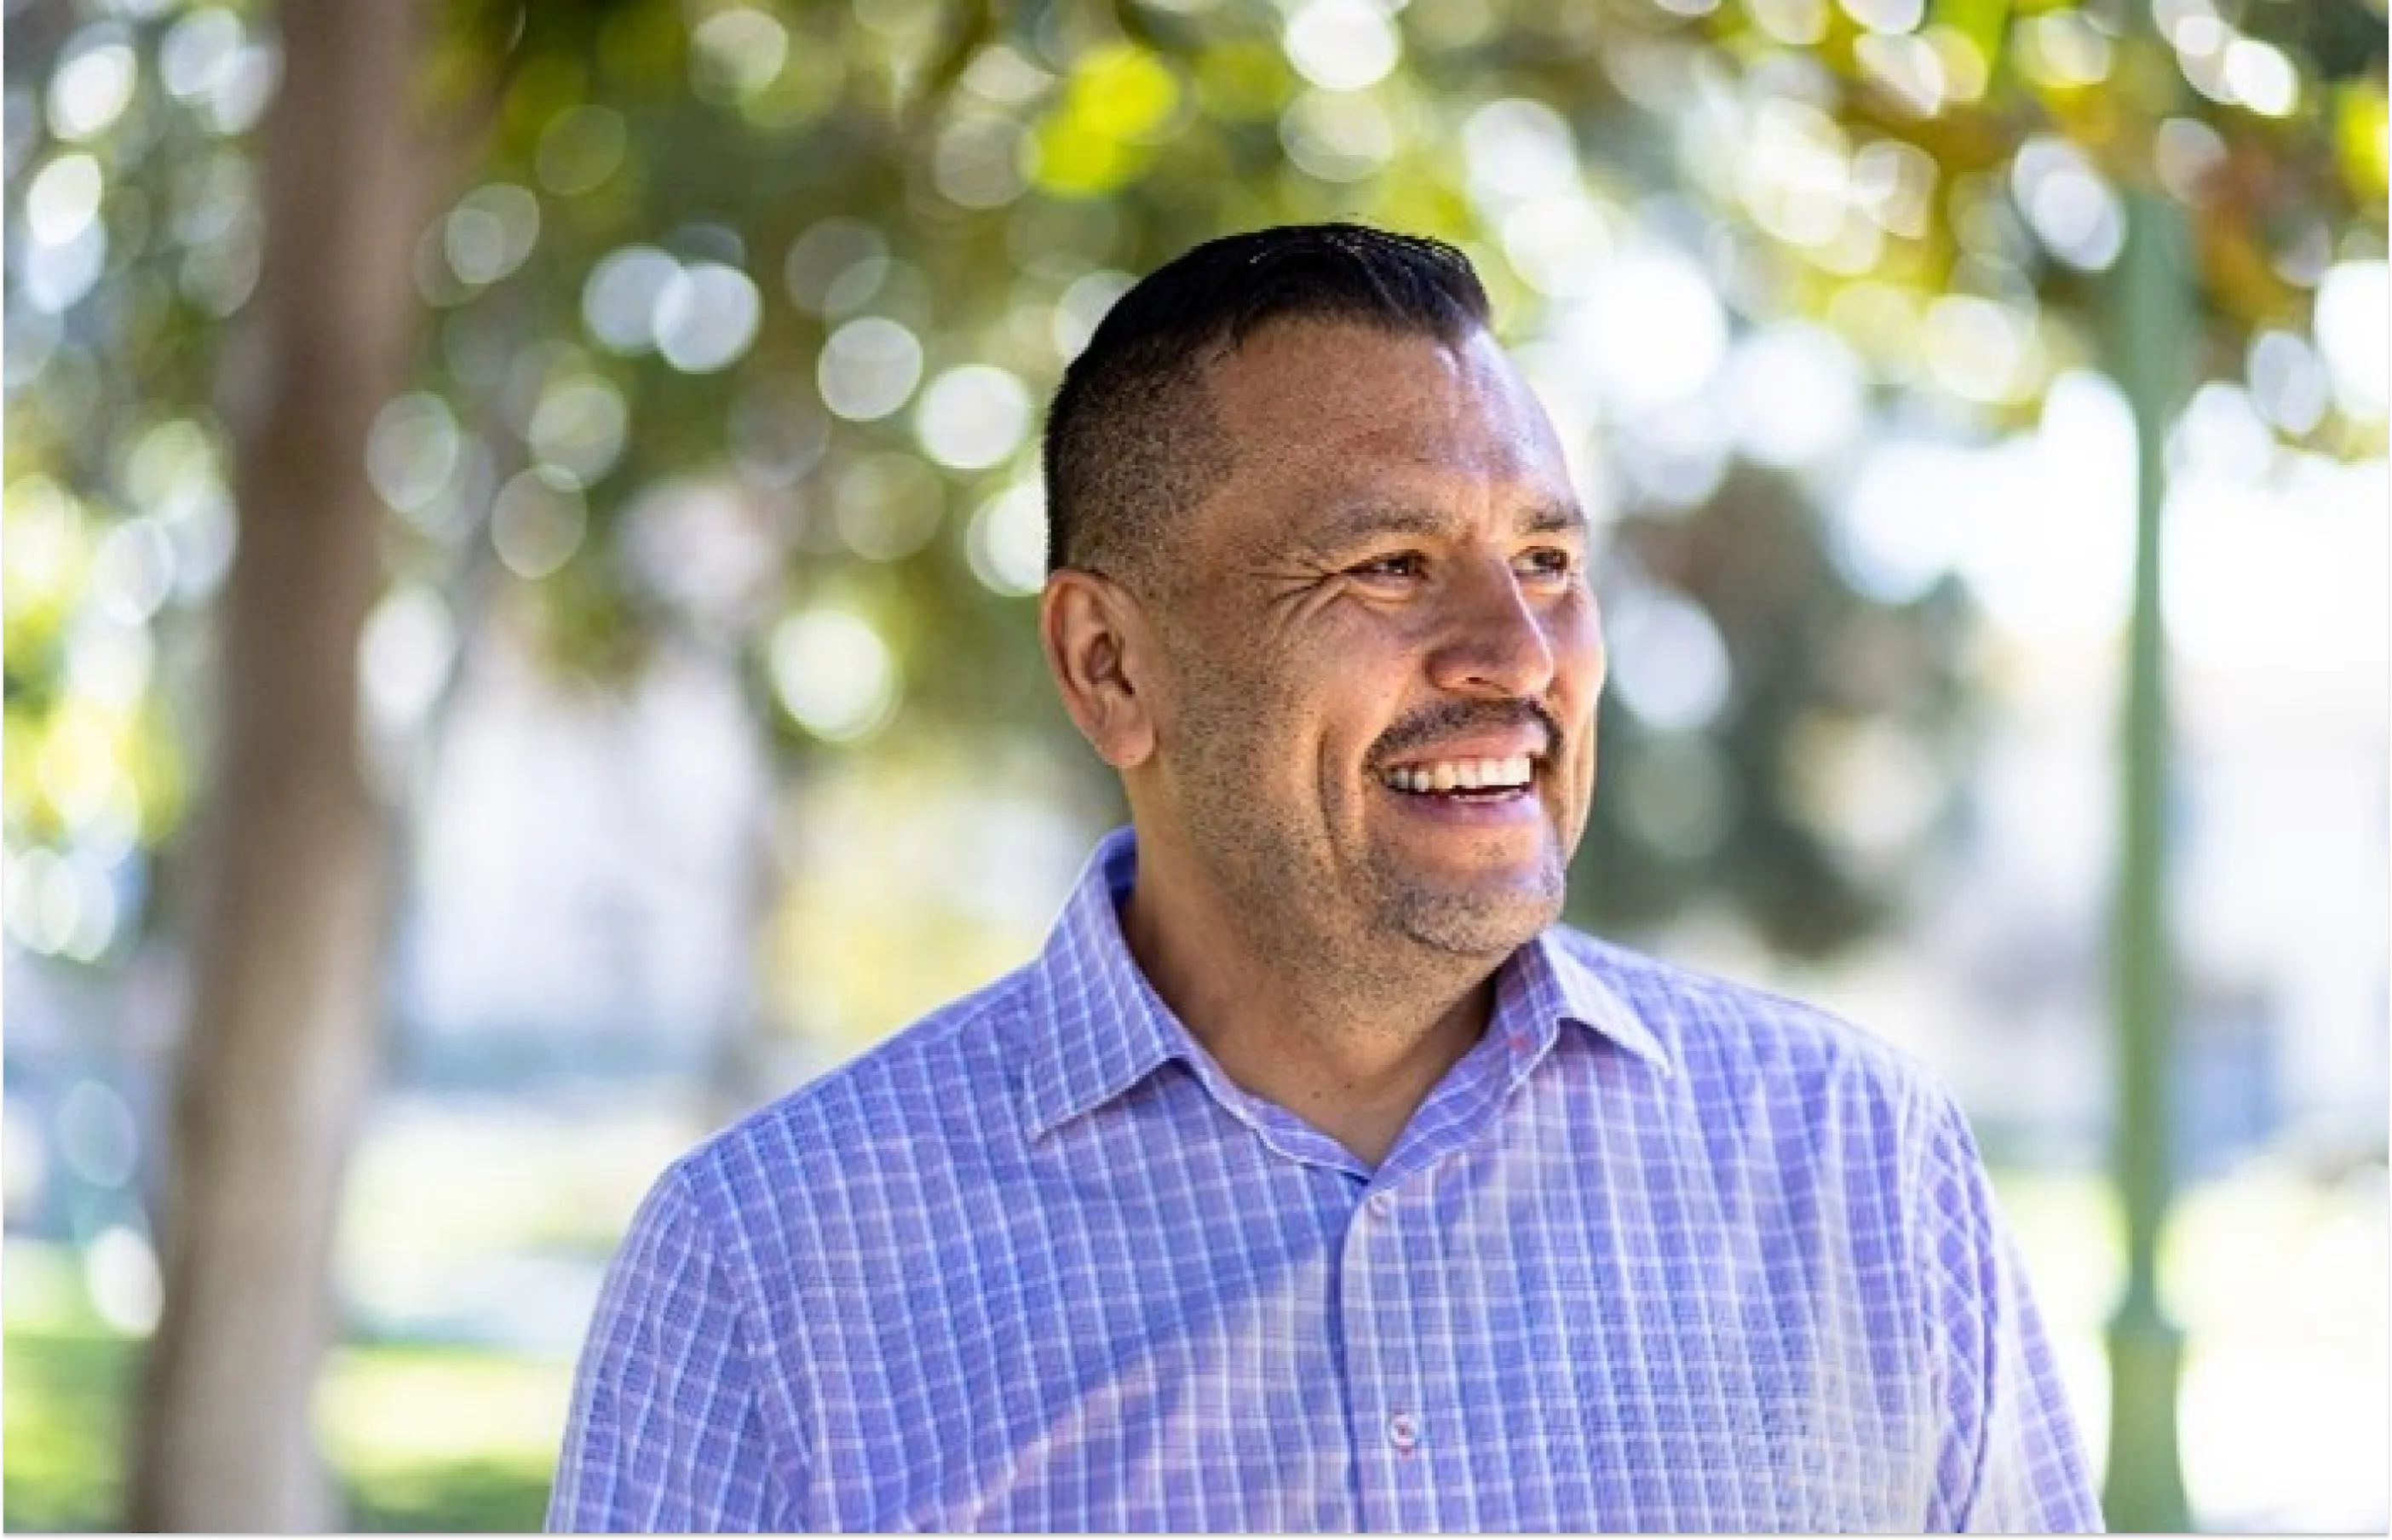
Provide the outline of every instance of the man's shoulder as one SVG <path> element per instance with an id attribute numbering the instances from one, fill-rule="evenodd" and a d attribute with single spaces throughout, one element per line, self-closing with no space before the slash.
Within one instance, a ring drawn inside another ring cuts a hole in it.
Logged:
<path id="1" fill-rule="evenodd" d="M 1922 1062 L 1868 1029 L 1818 1006 L 1760 987 L 1664 960 L 1565 925 L 1548 931 L 1559 966 L 1579 969 L 1616 998 L 1659 1042 L 1673 1066 L 1696 1080 L 1824 1079 L 1854 1081 L 1899 1099 L 1942 1096 L 1940 1081 Z"/>
<path id="2" fill-rule="evenodd" d="M 821 1192 L 869 1181 L 904 1182 L 912 1171 L 939 1161 L 941 1148 L 987 1141 L 1016 1118 L 1008 1044 L 1035 981 L 1026 967 L 938 1008 L 883 1041 L 722 1129 L 681 1158 L 675 1169 L 708 1197 L 740 1205 L 790 1191 Z"/>

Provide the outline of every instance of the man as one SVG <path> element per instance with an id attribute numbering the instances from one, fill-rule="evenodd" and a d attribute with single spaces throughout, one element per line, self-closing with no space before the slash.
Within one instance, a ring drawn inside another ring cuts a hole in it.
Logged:
<path id="1" fill-rule="evenodd" d="M 721 1135 L 667 1172 L 608 1278 L 582 1369 L 551 1522 L 586 1529 L 2082 1530 L 2099 1520 L 2041 1329 L 1959 1112 L 1886 1047 L 1800 1006 L 1667 967 L 1559 927 L 1566 866 L 1588 811 L 1603 657 L 1580 511 L 1550 424 L 1488 331 L 1488 302 L 1464 259 L 1437 242 L 1333 226 L 1265 231 L 1199 246 L 1124 297 L 1063 382 L 1046 435 L 1052 573 L 1039 615 L 1046 654 L 1072 719 L 1124 783 L 1133 825 L 1100 848 L 1040 959 Z"/>

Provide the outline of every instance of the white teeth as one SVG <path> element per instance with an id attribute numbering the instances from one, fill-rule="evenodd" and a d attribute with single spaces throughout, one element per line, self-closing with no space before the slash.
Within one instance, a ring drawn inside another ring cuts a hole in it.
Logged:
<path id="1" fill-rule="evenodd" d="M 1395 789 L 1414 793 L 1449 792 L 1456 790 L 1516 789 L 1529 784 L 1533 778 L 1533 763 L 1530 756 L 1519 755 L 1505 758 L 1462 759 L 1428 765 L 1398 768 L 1383 772 L 1383 779 Z"/>

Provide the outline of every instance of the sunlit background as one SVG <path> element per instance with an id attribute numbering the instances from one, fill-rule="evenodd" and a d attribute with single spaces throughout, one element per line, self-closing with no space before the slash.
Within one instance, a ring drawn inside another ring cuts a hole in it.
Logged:
<path id="1" fill-rule="evenodd" d="M 2190 1516 L 2206 1529 L 2383 1530 L 2386 1518 L 2387 567 L 2385 19 L 2379 0 L 1144 0 L 994 8 L 951 0 L 457 4 L 440 9 L 418 95 L 462 130 L 410 242 L 415 355 L 355 456 L 384 523 L 355 730 L 389 838 L 375 1092 L 356 1123 L 333 1267 L 341 1325 L 314 1423 L 354 1523 L 460 1530 L 535 1526 L 600 1271 L 646 1184 L 691 1142 L 1029 956 L 1119 797 L 1050 701 L 1032 633 L 1045 541 L 1035 432 L 1057 375 L 1133 276 L 1205 235 L 1283 220 L 1353 216 L 1446 236 L 1471 251 L 1565 443 L 1596 531 L 1612 671 L 1597 821 L 1573 876 L 1575 917 L 1638 946 L 1824 1003 L 1919 1055 L 1958 1091 L 1994 1162 L 2098 1460 L 2111 1411 L 2103 1334 L 2123 1286 L 2110 951 L 2136 530 L 2136 424 L 2111 340 L 2134 188 L 2152 192 L 2179 229 L 2184 369 L 2166 413 L 2164 596 L 2175 740 L 2168 801 L 2174 1202 L 2159 1279 L 2187 1347 L 2178 1418 Z M 267 6 L 19 0 L 6 13 L 6 1521 L 20 1530 L 118 1523 L 136 1361 L 160 1314 L 166 1125 L 209 877 L 193 848 L 220 712 L 214 620 L 230 563 L 266 237 L 260 177 L 287 60 Z"/>

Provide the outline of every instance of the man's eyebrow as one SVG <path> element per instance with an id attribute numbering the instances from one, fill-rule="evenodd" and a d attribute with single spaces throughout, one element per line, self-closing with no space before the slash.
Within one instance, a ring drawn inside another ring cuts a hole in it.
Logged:
<path id="1" fill-rule="evenodd" d="M 1584 534 L 1588 527 L 1588 520 L 1577 501 L 1565 499 L 1540 503 L 1526 510 L 1518 524 L 1519 532 L 1532 534 Z"/>
<path id="2" fill-rule="evenodd" d="M 1340 550 L 1372 538 L 1391 535 L 1437 536 L 1450 533 L 1461 521 L 1451 512 L 1425 505 L 1398 501 L 1362 500 L 1333 509 L 1305 532 L 1305 544 L 1325 550 Z M 1515 518 L 1516 534 L 1582 534 L 1588 522 L 1575 500 L 1554 499 L 1524 505 Z"/>
<path id="3" fill-rule="evenodd" d="M 1386 535 L 1436 535 L 1447 532 L 1455 522 L 1450 515 L 1424 505 L 1393 501 L 1365 500 L 1338 505 L 1305 531 L 1306 543 L 1332 550 Z"/>

